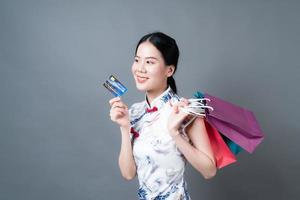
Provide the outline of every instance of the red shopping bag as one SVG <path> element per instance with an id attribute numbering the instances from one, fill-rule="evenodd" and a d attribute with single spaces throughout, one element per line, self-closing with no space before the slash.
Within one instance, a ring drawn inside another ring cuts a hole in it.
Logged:
<path id="1" fill-rule="evenodd" d="M 227 145 L 218 131 L 213 127 L 205 120 L 204 119 L 206 129 L 208 134 L 211 145 L 214 155 L 216 162 L 217 168 L 219 169 L 224 167 L 235 162 L 236 162 L 236 158 Z"/>

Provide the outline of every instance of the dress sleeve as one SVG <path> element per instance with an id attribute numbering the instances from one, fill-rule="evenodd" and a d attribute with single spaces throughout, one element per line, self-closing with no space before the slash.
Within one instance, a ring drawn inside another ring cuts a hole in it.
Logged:
<path id="1" fill-rule="evenodd" d="M 139 102 L 132 104 L 129 109 L 128 111 L 129 113 L 130 129 L 130 133 L 131 131 L 130 137 L 131 141 L 136 137 L 138 136 L 138 132 L 136 131 L 137 123 L 139 117 L 141 112 L 141 103 Z"/>
<path id="2" fill-rule="evenodd" d="M 137 116 L 138 114 L 138 103 L 133 103 L 128 110 L 129 114 L 129 119 L 131 123 Z"/>

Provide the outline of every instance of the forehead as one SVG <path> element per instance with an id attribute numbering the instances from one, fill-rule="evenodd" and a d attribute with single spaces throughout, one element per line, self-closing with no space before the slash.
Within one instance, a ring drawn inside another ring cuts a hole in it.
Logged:
<path id="1" fill-rule="evenodd" d="M 162 59 L 162 56 L 159 50 L 151 43 L 147 41 L 142 43 L 141 43 L 138 48 L 137 51 L 136 56 L 143 58 L 148 57 L 154 57 L 158 59 Z"/>

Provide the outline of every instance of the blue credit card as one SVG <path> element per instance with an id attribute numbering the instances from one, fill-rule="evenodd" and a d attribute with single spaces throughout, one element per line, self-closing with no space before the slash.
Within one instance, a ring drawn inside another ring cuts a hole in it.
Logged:
<path id="1" fill-rule="evenodd" d="M 103 86 L 109 90 L 115 97 L 122 96 L 126 91 L 127 93 L 127 89 L 115 76 L 111 75 L 110 75 L 108 79 L 104 84 L 103 82 Z"/>

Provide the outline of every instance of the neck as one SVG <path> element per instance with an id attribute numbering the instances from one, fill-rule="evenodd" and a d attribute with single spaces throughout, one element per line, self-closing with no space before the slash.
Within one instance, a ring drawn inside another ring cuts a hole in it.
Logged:
<path id="1" fill-rule="evenodd" d="M 155 90 L 148 90 L 146 93 L 146 97 L 149 105 L 151 105 L 152 101 L 161 94 L 169 87 L 167 85 L 163 87 Z"/>

